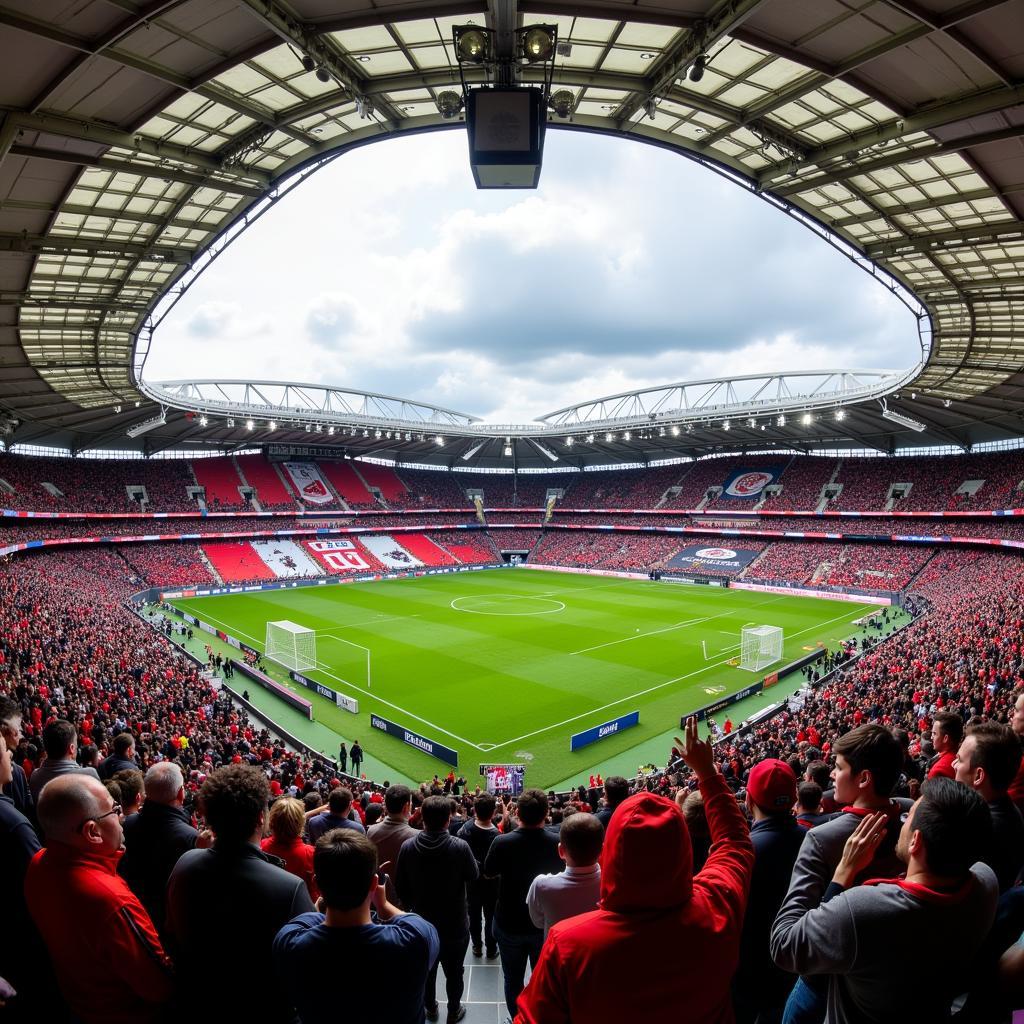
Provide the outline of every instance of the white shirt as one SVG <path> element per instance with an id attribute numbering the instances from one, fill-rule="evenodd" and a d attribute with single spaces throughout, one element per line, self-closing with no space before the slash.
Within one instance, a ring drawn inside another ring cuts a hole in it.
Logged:
<path id="1" fill-rule="evenodd" d="M 563 873 L 538 875 L 532 883 L 526 899 L 531 919 L 536 927 L 543 928 L 545 939 L 551 926 L 560 921 L 596 909 L 600 893 L 600 866 L 596 863 L 590 866 L 582 867 L 566 866 Z"/>

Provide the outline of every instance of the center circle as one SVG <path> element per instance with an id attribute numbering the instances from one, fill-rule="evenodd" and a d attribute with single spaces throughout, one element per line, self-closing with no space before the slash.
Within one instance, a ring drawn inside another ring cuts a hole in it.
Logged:
<path id="1" fill-rule="evenodd" d="M 566 609 L 563 602 L 549 598 L 510 594 L 495 594 L 493 595 L 469 595 L 453 599 L 450 603 L 452 610 L 473 614 L 512 617 L 532 616 L 558 613 Z M 501 610 L 505 608 L 522 608 L 524 602 L 529 610 Z M 477 607 L 467 606 L 474 603 Z"/>

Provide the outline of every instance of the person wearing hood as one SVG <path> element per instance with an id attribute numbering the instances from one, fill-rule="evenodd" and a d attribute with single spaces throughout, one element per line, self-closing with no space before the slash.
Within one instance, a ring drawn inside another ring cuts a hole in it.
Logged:
<path id="1" fill-rule="evenodd" d="M 444 796 L 430 796 L 422 804 L 423 831 L 405 841 L 399 851 L 396 873 L 398 895 L 404 908 L 422 917 L 436 928 L 440 942 L 440 954 L 429 972 L 425 990 L 426 1017 L 430 1022 L 439 1019 L 436 992 L 437 967 L 439 963 L 445 973 L 448 1023 L 462 1020 L 466 1011 L 461 1001 L 464 987 L 464 961 L 470 938 L 466 885 L 478 879 L 479 870 L 473 851 L 467 842 L 450 834 L 451 800 Z"/>
<path id="2" fill-rule="evenodd" d="M 730 980 L 737 966 L 741 931 L 754 859 L 747 821 L 715 764 L 712 745 L 698 737 L 696 718 L 686 722 L 685 741 L 676 741 L 681 758 L 696 775 L 703 796 L 712 843 L 707 863 L 697 875 L 692 874 L 692 852 L 685 820 L 676 802 L 644 791 L 624 800 L 610 821 L 605 839 L 599 909 L 553 925 L 529 984 L 520 997 L 515 1024 L 553 1024 L 617 1020 L 641 1020 L 647 1024 L 731 1024 Z"/>

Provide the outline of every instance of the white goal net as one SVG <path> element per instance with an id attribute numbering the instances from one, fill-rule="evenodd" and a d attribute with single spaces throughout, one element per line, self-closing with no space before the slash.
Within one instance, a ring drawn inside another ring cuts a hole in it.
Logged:
<path id="1" fill-rule="evenodd" d="M 740 668 L 755 672 L 782 659 L 783 651 L 783 627 L 766 625 L 742 627 Z"/>
<path id="2" fill-rule="evenodd" d="M 290 621 L 282 620 L 267 622 L 266 630 L 265 656 L 291 669 L 298 671 L 315 669 L 317 665 L 315 632 Z"/>

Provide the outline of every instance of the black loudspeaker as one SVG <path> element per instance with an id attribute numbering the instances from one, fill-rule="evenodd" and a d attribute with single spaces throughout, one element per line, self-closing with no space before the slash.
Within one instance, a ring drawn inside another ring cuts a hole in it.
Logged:
<path id="1" fill-rule="evenodd" d="M 479 87 L 468 91 L 466 113 L 471 166 L 477 188 L 537 188 L 541 169 L 546 119 L 543 95 L 541 89 L 531 88 L 489 89 Z"/>

